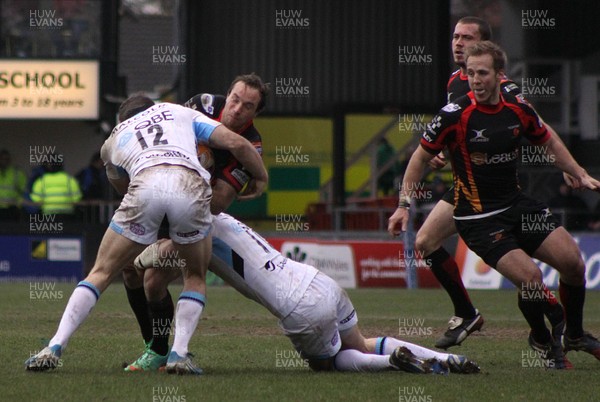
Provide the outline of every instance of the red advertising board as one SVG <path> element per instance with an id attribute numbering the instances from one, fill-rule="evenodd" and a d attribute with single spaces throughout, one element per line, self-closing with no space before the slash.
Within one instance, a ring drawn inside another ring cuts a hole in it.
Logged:
<path id="1" fill-rule="evenodd" d="M 402 243 L 395 241 L 329 241 L 311 238 L 268 238 L 269 242 L 284 254 L 290 258 L 313 265 L 330 275 L 343 287 L 347 288 L 360 287 L 406 287 L 406 263 L 401 257 L 403 253 Z M 417 276 L 419 287 L 439 287 L 438 282 L 428 268 L 424 268 L 422 264 L 416 264 Z"/>

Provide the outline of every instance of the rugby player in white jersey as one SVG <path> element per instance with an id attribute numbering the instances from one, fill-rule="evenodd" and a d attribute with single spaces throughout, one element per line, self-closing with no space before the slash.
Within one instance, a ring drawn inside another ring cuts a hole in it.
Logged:
<path id="1" fill-rule="evenodd" d="M 135 360 L 125 367 L 127 372 L 155 370 L 165 365 L 169 350 L 169 331 L 163 331 L 164 323 L 172 323 L 174 316 L 174 308 L 172 298 L 166 286 L 161 287 L 161 292 L 145 293 L 143 272 L 139 272 L 131 265 L 123 269 L 123 277 L 129 303 L 139 325 L 144 341 L 144 352 Z M 204 114 L 212 119 L 220 122 L 228 128 L 251 142 L 259 154 L 263 154 L 261 136 L 253 122 L 255 117 L 265 108 L 269 91 L 269 84 L 264 83 L 258 75 L 251 73 L 236 76 L 230 85 L 226 96 L 203 93 L 193 96 L 183 105 Z M 199 151 L 210 157 L 204 158 L 199 153 L 199 158 L 204 167 L 211 173 L 211 185 L 212 189 L 211 212 L 217 214 L 224 211 L 240 194 L 246 186 L 251 185 L 252 177 L 240 162 L 228 151 L 212 149 L 202 146 Z M 168 238 L 168 223 L 166 219 L 158 233 L 158 238 Z"/>
<path id="2" fill-rule="evenodd" d="M 357 316 L 353 306 L 345 291 L 332 279 L 312 266 L 285 258 L 262 237 L 247 226 L 225 213 L 221 213 L 213 218 L 213 253 L 209 268 L 242 294 L 262 305 L 280 320 L 280 326 L 298 351 L 313 370 L 370 371 L 399 370 L 423 374 L 430 373 L 478 373 L 480 368 L 463 356 L 438 352 L 390 337 L 364 338 L 357 326 Z M 154 267 L 174 266 L 163 262 L 166 256 L 175 256 L 172 240 L 161 240 L 147 248 L 135 261 L 136 269 L 145 270 L 145 286 L 147 291 L 159 292 L 181 274 L 178 270 L 150 269 Z"/>
<path id="3" fill-rule="evenodd" d="M 250 142 L 200 113 L 178 105 L 168 103 L 156 104 L 145 96 L 135 95 L 124 101 L 119 110 L 119 122 L 101 149 L 101 153 L 111 184 L 125 196 L 115 213 L 100 245 L 96 261 L 90 273 L 75 289 L 68 302 L 56 333 L 50 341 L 48 346 L 25 362 L 26 370 L 41 371 L 56 367 L 70 337 L 89 314 L 101 294 L 108 286 L 113 278 L 148 245 L 156 241 L 158 228 L 164 216 L 169 216 L 170 234 L 175 249 L 189 264 L 184 273 L 184 287 L 178 302 L 176 314 L 176 335 L 166 366 L 167 372 L 201 374 L 202 370 L 194 365 L 188 354 L 188 343 L 196 327 L 205 303 L 205 274 L 211 252 L 210 176 L 195 157 L 198 143 L 229 150 L 253 176 L 253 186 L 245 196 L 250 198 L 259 196 L 265 190 L 268 176 L 261 159 Z"/>

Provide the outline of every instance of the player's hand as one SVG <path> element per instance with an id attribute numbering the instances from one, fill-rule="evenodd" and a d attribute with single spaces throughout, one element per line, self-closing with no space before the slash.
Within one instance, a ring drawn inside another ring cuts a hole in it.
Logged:
<path id="1" fill-rule="evenodd" d="M 242 201 L 255 199 L 261 196 L 266 189 L 267 185 L 267 180 L 257 180 L 252 178 L 245 187 L 240 193 L 237 197 L 237 200 Z"/>
<path id="2" fill-rule="evenodd" d="M 573 189 L 580 189 L 582 188 L 582 184 L 579 179 L 578 179 L 571 175 L 565 172 L 563 172 L 563 177 L 566 184 Z"/>
<path id="3" fill-rule="evenodd" d="M 585 173 L 579 180 L 582 188 L 586 188 L 595 191 L 599 191 L 600 193 L 600 181 L 599 181 Z"/>
<path id="4" fill-rule="evenodd" d="M 397 208 L 396 210 L 388 220 L 388 232 L 393 236 L 398 236 L 407 229 L 409 214 L 409 210 L 406 208 Z"/>
<path id="5" fill-rule="evenodd" d="M 428 166 L 432 169 L 437 170 L 442 168 L 448 163 L 443 153 L 440 152 L 440 153 L 433 158 L 428 162 Z"/>

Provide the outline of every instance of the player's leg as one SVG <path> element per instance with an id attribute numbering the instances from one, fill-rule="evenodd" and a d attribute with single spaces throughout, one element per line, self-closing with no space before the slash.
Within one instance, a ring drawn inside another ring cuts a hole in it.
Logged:
<path id="1" fill-rule="evenodd" d="M 148 313 L 148 305 L 144 289 L 144 284 L 143 271 L 136 270 L 133 264 L 129 264 L 122 271 L 123 280 L 129 304 L 135 316 L 141 331 L 144 342 L 147 347 L 152 342 L 152 328 L 151 319 Z"/>
<path id="2" fill-rule="evenodd" d="M 151 256 L 148 262 L 144 261 L 147 267 L 153 267 L 154 262 L 156 256 L 152 252 L 156 250 L 156 245 L 161 243 L 168 235 L 169 228 L 167 219 L 163 217 L 158 234 L 159 240 L 146 248 L 141 254 L 136 257 L 133 264 L 127 267 L 123 271 L 123 278 L 128 300 L 140 327 L 144 341 L 146 351 L 154 346 L 152 339 L 153 330 L 152 323 L 152 318 L 149 312 L 150 307 L 147 300 L 144 288 L 144 271 L 146 267 L 140 263 L 140 257 L 147 255 Z M 133 365 L 132 368 L 137 366 Z"/>
<path id="3" fill-rule="evenodd" d="M 485 218 L 467 221 L 461 220 L 456 221 L 457 228 L 465 243 L 487 263 L 512 282 L 518 288 L 518 306 L 529 325 L 531 330 L 528 340 L 530 346 L 540 353 L 552 367 L 561 368 L 571 368 L 570 364 L 564 355 L 560 343 L 555 341 L 547 327 L 544 316 L 548 305 L 547 289 L 543 283 L 541 271 L 528 254 L 520 246 L 523 239 L 518 229 L 523 218 L 523 211 L 519 204 L 504 212 Z"/>
<path id="4" fill-rule="evenodd" d="M 406 348 L 407 345 L 397 345 L 386 353 L 377 353 L 377 341 L 382 338 L 374 338 L 366 339 L 361 333 L 357 324 L 358 320 L 354 307 L 345 290 L 341 289 L 331 278 L 325 277 L 323 282 L 325 287 L 329 289 L 329 293 L 336 295 L 337 299 L 337 326 L 342 344 L 341 349 L 336 356 L 336 368 L 341 371 L 379 371 L 392 369 L 420 373 L 447 373 L 447 367 L 435 360 L 435 356 L 422 357 L 412 350 Z"/>
<path id="5" fill-rule="evenodd" d="M 376 338 L 369 339 L 365 339 L 359 330 L 357 325 L 355 325 L 340 332 L 340 336 L 342 341 L 342 348 L 335 357 L 335 367 L 338 371 L 361 372 L 375 372 L 391 370 L 396 370 L 420 374 L 430 374 L 435 373 L 444 374 L 448 371 L 447 367 L 443 365 L 436 359 L 423 359 L 419 358 L 410 350 L 404 347 L 399 347 L 386 354 L 375 354 L 375 347 Z"/>
<path id="6" fill-rule="evenodd" d="M 172 321 L 174 309 L 172 299 L 168 290 L 168 284 L 181 275 L 180 267 L 183 262 L 177 256 L 171 240 L 163 237 L 148 247 L 134 259 L 134 266 L 137 272 L 143 272 L 142 285 L 144 292 L 144 298 L 151 334 L 162 334 L 170 332 L 170 328 L 162 325 L 167 325 Z M 155 339 L 152 343 L 152 350 L 160 354 L 165 354 L 167 346 Z M 168 237 L 168 226 L 166 234 Z"/>
<path id="7" fill-rule="evenodd" d="M 415 247 L 424 257 L 429 262 L 430 268 L 436 278 L 446 291 L 450 297 L 454 307 L 454 316 L 450 319 L 448 329 L 442 337 L 436 341 L 436 347 L 445 349 L 455 345 L 459 345 L 470 334 L 476 330 L 480 330 L 484 322 L 483 317 L 473 305 L 463 283 L 457 263 L 451 255 L 441 246 L 444 240 L 456 233 L 455 223 L 453 217 L 453 207 L 452 202 L 445 199 L 453 193 L 447 192 L 443 199 L 439 201 L 431 211 L 422 226 L 417 233 Z"/>
<path id="8" fill-rule="evenodd" d="M 152 320 L 153 340 L 152 350 L 161 355 L 167 354 L 168 350 L 168 343 L 174 316 L 174 306 L 171 295 L 168 289 L 168 284 L 181 276 L 181 269 L 166 268 L 164 269 L 153 269 L 145 271 L 144 282 L 144 286 L 148 302 L 150 315 Z"/>
<path id="9" fill-rule="evenodd" d="M 518 306 L 529 325 L 531 329 L 528 341 L 531 347 L 539 353 L 542 358 L 546 359 L 549 368 L 566 369 L 572 368 L 572 364 L 565 357 L 560 343 L 556 342 L 546 325 L 544 316 L 548 300 L 546 287 L 543 283 L 541 271 L 526 253 L 520 249 L 512 249 L 499 259 L 496 265 L 496 269 L 519 289 L 518 298 Z"/>
<path id="10" fill-rule="evenodd" d="M 172 326 L 174 315 L 174 307 L 171 296 L 168 290 L 168 284 L 181 275 L 180 269 L 173 269 L 174 265 L 167 264 L 162 268 L 145 269 L 143 277 L 143 288 L 145 291 L 144 300 L 147 300 L 146 307 L 147 307 L 145 316 L 150 329 L 150 339 L 146 342 L 146 346 L 142 355 L 126 367 L 124 371 L 150 371 L 157 370 L 166 364 L 168 356 L 169 346 L 169 338 L 172 330 Z"/>
<path id="11" fill-rule="evenodd" d="M 588 352 L 600 360 L 600 342 L 593 336 L 583 330 L 583 310 L 585 299 L 585 265 L 578 247 L 574 240 L 564 228 L 558 227 L 549 234 L 533 255 L 537 258 L 554 267 L 560 273 L 559 292 L 564 306 L 566 323 L 566 330 L 564 342 L 565 352 L 572 350 Z"/>
<path id="12" fill-rule="evenodd" d="M 379 337 L 377 338 L 367 338 L 366 342 L 369 348 L 369 353 L 375 353 L 381 355 L 391 355 L 396 350 L 400 348 L 406 348 L 418 358 L 424 360 L 435 359 L 444 363 L 449 367 L 450 371 L 454 373 L 467 374 L 479 373 L 480 369 L 478 365 L 464 356 L 455 354 L 443 353 L 415 344 L 391 337 Z"/>
<path id="13" fill-rule="evenodd" d="M 189 374 L 202 374 L 202 370 L 193 364 L 188 353 L 188 344 L 196 328 L 206 302 L 206 274 L 211 254 L 212 242 L 210 234 L 212 219 L 210 208 L 211 191 L 209 183 L 190 170 L 181 168 L 172 173 L 181 179 L 178 181 L 179 187 L 173 189 L 176 196 L 169 200 L 169 209 L 167 213 L 170 227 L 170 234 L 175 250 L 175 258 L 179 260 L 184 282 L 183 290 L 178 300 L 175 315 L 175 331 L 173 345 L 169 354 L 166 369 L 168 373 Z"/>
<path id="14" fill-rule="evenodd" d="M 48 346 L 35 356 L 31 357 L 26 363 L 26 369 L 31 370 L 43 370 L 55 367 L 62 352 L 66 347 L 71 336 L 89 314 L 96 303 L 100 295 L 120 271 L 122 267 L 131 262 L 134 258 L 145 246 L 128 239 L 109 228 L 106 232 L 101 242 L 95 264 L 87 277 L 79 283 L 73 292 L 68 302 L 58 327 L 57 331 L 50 341 Z"/>

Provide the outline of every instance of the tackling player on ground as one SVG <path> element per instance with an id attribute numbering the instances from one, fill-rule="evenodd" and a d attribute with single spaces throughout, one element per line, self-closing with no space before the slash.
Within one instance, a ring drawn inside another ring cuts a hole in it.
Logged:
<path id="1" fill-rule="evenodd" d="M 332 279 L 312 266 L 300 263 L 284 257 L 263 238 L 247 226 L 223 212 L 213 218 L 213 254 L 209 268 L 242 294 L 262 305 L 278 318 L 280 326 L 302 357 L 308 360 L 309 366 L 315 371 L 328 370 L 368 372 L 391 370 L 398 370 L 422 374 L 450 372 L 468 374 L 479 372 L 479 367 L 463 356 L 438 352 L 390 337 L 364 338 L 357 326 L 357 316 L 353 306 L 345 291 Z M 163 240 L 150 246 L 136 259 L 135 264 L 138 269 L 146 269 L 145 286 L 153 293 L 181 275 L 178 270 L 150 269 L 165 266 L 165 256 L 173 256 L 172 240 Z M 168 327 L 160 329 L 168 333 Z"/>

